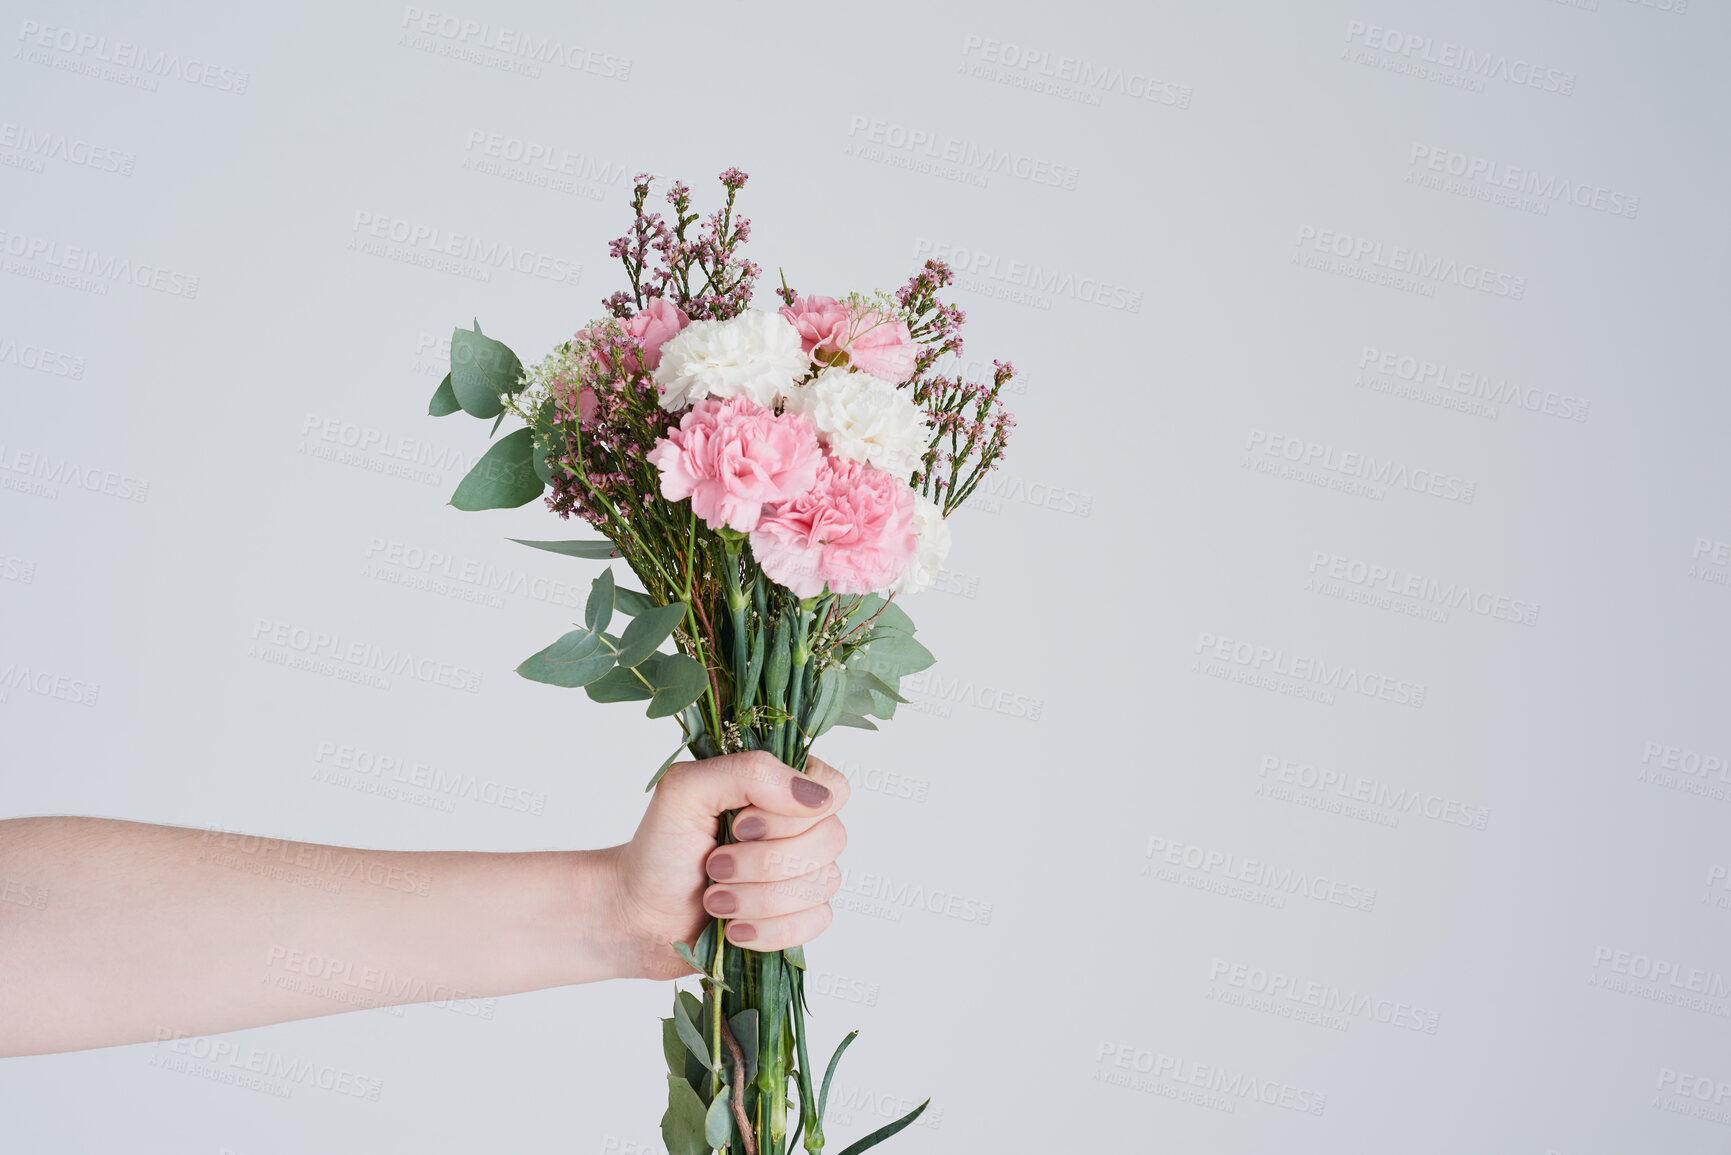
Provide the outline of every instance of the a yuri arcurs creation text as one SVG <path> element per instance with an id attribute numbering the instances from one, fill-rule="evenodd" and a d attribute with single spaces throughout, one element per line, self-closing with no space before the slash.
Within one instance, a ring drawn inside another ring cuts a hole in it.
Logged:
<path id="1" fill-rule="evenodd" d="M 583 621 L 517 667 L 526 679 L 584 691 L 596 702 L 646 701 L 649 718 L 677 718 L 683 737 L 649 785 L 687 748 L 698 758 L 756 748 L 802 770 L 813 741 L 836 724 L 868 728 L 894 715 L 900 679 L 933 663 L 897 601 L 935 581 L 950 546 L 947 520 L 1002 457 L 1013 421 L 998 399 L 1013 370 L 1001 361 L 988 384 L 935 371 L 962 347 L 963 312 L 937 298 L 952 274 L 931 260 L 896 293 L 800 296 L 782 280 L 779 309 L 751 307 L 760 267 L 738 255 L 751 224 L 733 211 L 746 174 L 723 171 L 724 207 L 704 218 L 691 209 L 690 189 L 676 182 L 665 194 L 673 215 L 645 211 L 652 178 L 636 178 L 632 231 L 610 244 L 629 285 L 603 302 L 607 311 L 531 368 L 477 326 L 452 333 L 451 370 L 432 398 L 431 412 L 523 423 L 499 438 L 457 488 L 451 503 L 463 510 L 517 507 L 543 495 L 553 512 L 589 522 L 602 539 L 522 543 L 581 559 L 623 559 L 641 589 L 618 584 L 610 566 L 595 579 Z M 719 918 L 695 942 L 674 948 L 702 978 L 703 997 L 679 990 L 663 1027 L 669 1099 L 661 1130 L 672 1155 L 771 1155 L 824 1149 L 823 1107 L 846 1036 L 819 1077 L 808 1054 L 802 949 L 758 953 L 733 944 Z M 923 1107 L 845 1148 L 844 1155 L 866 1150 L 913 1122 Z M 732 842 L 731 813 L 721 818 L 718 841 Z"/>

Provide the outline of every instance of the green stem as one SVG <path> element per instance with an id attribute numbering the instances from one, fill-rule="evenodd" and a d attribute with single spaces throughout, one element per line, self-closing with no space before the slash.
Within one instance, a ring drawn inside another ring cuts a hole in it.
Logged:
<path id="1" fill-rule="evenodd" d="M 805 1150 L 815 1155 L 820 1152 L 825 1144 L 822 1122 L 813 1093 L 803 1003 L 803 972 L 795 985 L 792 1002 L 792 1011 L 798 1059 L 798 1073 L 802 1111 L 801 1126 L 803 1130 Z"/>

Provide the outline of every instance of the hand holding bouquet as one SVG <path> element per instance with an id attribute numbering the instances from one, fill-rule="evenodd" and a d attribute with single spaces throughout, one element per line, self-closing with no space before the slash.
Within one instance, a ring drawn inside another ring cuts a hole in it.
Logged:
<path id="1" fill-rule="evenodd" d="M 950 548 L 947 520 L 1002 458 L 1013 421 L 998 398 L 1013 369 L 1000 361 L 989 385 L 933 372 L 942 358 L 961 352 L 962 311 L 937 299 L 951 270 L 931 260 L 894 295 L 801 296 L 781 282 L 779 310 L 751 307 L 759 266 L 738 256 L 751 224 L 733 211 L 746 174 L 724 171 L 725 206 L 701 219 L 682 183 L 666 192 L 674 217 L 645 211 L 651 178 L 636 179 L 633 230 L 610 245 L 630 284 L 604 301 L 608 311 L 530 369 L 477 326 L 453 332 L 451 371 L 433 397 L 431 412 L 524 422 L 494 445 L 458 487 L 451 504 L 466 510 L 520 506 L 544 494 L 553 511 L 589 522 L 602 539 L 522 543 L 579 558 L 624 560 L 642 589 L 617 585 L 611 567 L 595 578 L 582 621 L 517 667 L 526 679 L 584 691 L 595 702 L 645 701 L 649 718 L 676 717 L 683 736 L 649 785 L 686 749 L 699 758 L 755 749 L 800 771 L 815 739 L 836 724 L 872 729 L 901 703 L 899 680 L 933 663 L 895 599 L 931 586 Z M 673 1155 L 719 1151 L 755 1155 L 824 1149 L 823 1107 L 844 1039 L 818 1081 L 807 1050 L 802 949 L 770 950 L 719 914 L 694 942 L 667 945 L 702 980 L 703 997 L 679 991 L 662 1033 L 670 1088 L 662 1135 Z M 715 836 L 721 846 L 762 836 L 728 812 Z M 861 1152 L 909 1124 L 924 1106 L 846 1149 Z"/>

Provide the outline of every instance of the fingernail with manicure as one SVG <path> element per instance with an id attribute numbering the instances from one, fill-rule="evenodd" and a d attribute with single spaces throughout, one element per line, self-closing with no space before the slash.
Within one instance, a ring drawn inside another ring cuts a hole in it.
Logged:
<path id="1" fill-rule="evenodd" d="M 748 841 L 763 838 L 767 831 L 767 824 L 762 817 L 755 815 L 748 815 L 733 826 L 733 834 L 739 841 Z"/>
<path id="2" fill-rule="evenodd" d="M 791 784 L 791 792 L 794 798 L 802 804 L 812 808 L 820 808 L 827 804 L 831 796 L 830 789 L 806 777 L 796 775 Z"/>
<path id="3" fill-rule="evenodd" d="M 720 881 L 731 879 L 735 872 L 735 864 L 732 856 L 723 854 L 714 856 L 709 860 L 708 871 L 711 878 Z"/>
<path id="4" fill-rule="evenodd" d="M 735 896 L 730 892 L 722 890 L 713 892 L 707 897 L 707 906 L 710 912 L 717 915 L 727 915 L 733 913 L 737 908 L 737 901 Z"/>
<path id="5" fill-rule="evenodd" d="M 749 924 L 737 923 L 730 923 L 728 927 L 728 937 L 736 943 L 749 943 L 757 938 L 755 928 Z"/>

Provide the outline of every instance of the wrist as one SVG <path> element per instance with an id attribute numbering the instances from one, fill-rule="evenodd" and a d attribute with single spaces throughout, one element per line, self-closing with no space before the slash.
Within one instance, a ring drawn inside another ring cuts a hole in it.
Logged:
<path id="1" fill-rule="evenodd" d="M 620 881 L 620 846 L 604 849 L 565 852 L 562 856 L 565 881 L 562 899 L 545 924 L 550 932 L 547 948 L 552 952 L 559 985 L 643 976 L 644 949 L 625 912 Z"/>

